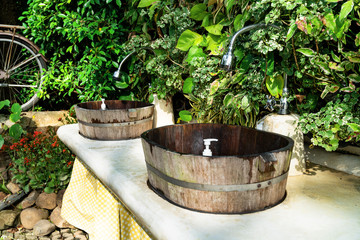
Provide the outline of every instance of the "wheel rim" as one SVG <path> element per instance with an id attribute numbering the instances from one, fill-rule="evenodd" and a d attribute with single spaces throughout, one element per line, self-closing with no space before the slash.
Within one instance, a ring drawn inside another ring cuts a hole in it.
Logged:
<path id="1" fill-rule="evenodd" d="M 38 100 L 37 92 L 41 89 L 43 79 L 44 69 L 45 67 L 42 61 L 40 54 L 25 42 L 16 38 L 14 40 L 0 37 L 0 100 L 9 99 L 12 103 L 18 102 L 24 111 L 32 107 Z"/>

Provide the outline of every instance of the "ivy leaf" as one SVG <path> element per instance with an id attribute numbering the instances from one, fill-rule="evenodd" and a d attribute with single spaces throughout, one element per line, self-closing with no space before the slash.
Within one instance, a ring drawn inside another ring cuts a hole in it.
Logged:
<path id="1" fill-rule="evenodd" d="M 347 123 L 348 126 L 355 132 L 360 132 L 360 125 L 355 123 Z"/>
<path id="2" fill-rule="evenodd" d="M 341 21 L 345 19 L 349 14 L 352 11 L 354 4 L 353 0 L 350 0 L 348 1 L 341 6 L 341 10 L 339 16 L 339 20 L 341 20 Z"/>
<path id="3" fill-rule="evenodd" d="M 192 91 L 194 86 L 193 79 L 194 78 L 188 78 L 184 81 L 183 88 L 183 93 L 188 94 L 190 94 Z"/>
<path id="4" fill-rule="evenodd" d="M 334 62 L 329 62 L 329 68 L 337 71 L 344 71 L 345 69 L 339 65 L 338 65 Z"/>
<path id="5" fill-rule="evenodd" d="M 12 122 L 16 122 L 21 119 L 21 110 L 22 112 L 20 104 L 16 103 L 14 103 L 11 108 L 11 113 L 10 117 L 9 117 Z"/>
<path id="6" fill-rule="evenodd" d="M 244 27 L 245 24 L 247 20 L 249 20 L 251 16 L 249 11 L 247 11 L 242 14 L 238 14 L 235 18 L 234 23 L 234 27 L 235 31 L 237 31 Z"/>
<path id="7" fill-rule="evenodd" d="M 188 122 L 192 120 L 192 116 L 190 112 L 186 110 L 183 110 L 179 112 L 180 119 L 183 121 L 184 121 Z"/>
<path id="8" fill-rule="evenodd" d="M 327 75 L 329 75 L 331 73 L 330 70 L 329 66 L 325 62 L 315 61 L 314 63 L 319 66 L 322 71 Z"/>
<path id="9" fill-rule="evenodd" d="M 125 82 L 117 81 L 116 80 L 115 85 L 116 87 L 121 89 L 125 89 L 130 85 Z"/>
<path id="10" fill-rule="evenodd" d="M 117 3 L 118 7 L 121 7 L 122 3 L 121 5 L 121 0 L 116 0 L 116 5 Z"/>
<path id="11" fill-rule="evenodd" d="M 227 12 L 231 12 L 230 11 L 233 6 L 234 5 L 238 2 L 235 0 L 225 0 L 225 7 Z"/>
<path id="12" fill-rule="evenodd" d="M 206 30 L 210 33 L 214 35 L 221 35 L 221 32 L 223 28 L 223 25 L 219 24 L 215 24 L 217 25 L 213 25 L 205 27 Z"/>
<path id="13" fill-rule="evenodd" d="M 196 46 L 192 46 L 189 50 L 188 55 L 186 60 L 189 64 L 191 62 L 194 57 L 206 57 L 207 55 L 203 52 L 202 48 L 200 48 Z"/>
<path id="14" fill-rule="evenodd" d="M 356 63 L 360 63 L 360 57 L 352 57 L 350 56 L 348 57 L 350 62 Z"/>
<path id="15" fill-rule="evenodd" d="M 311 57 L 316 56 L 316 52 L 309 48 L 300 48 L 295 51 L 299 52 L 308 57 Z"/>
<path id="16" fill-rule="evenodd" d="M 232 102 L 233 98 L 234 100 L 234 96 L 231 92 L 229 93 L 225 96 L 225 97 L 223 101 L 223 103 L 225 106 L 229 106 Z"/>
<path id="17" fill-rule="evenodd" d="M 218 89 L 220 85 L 219 81 L 217 80 L 215 80 L 215 81 L 211 83 L 210 90 L 210 95 L 213 95 Z"/>
<path id="18" fill-rule="evenodd" d="M 20 124 L 16 123 L 17 124 L 12 125 L 9 130 L 9 135 L 15 139 L 16 140 L 18 140 L 23 132 L 23 130 Z"/>
<path id="19" fill-rule="evenodd" d="M 198 46 L 203 40 L 203 39 L 202 35 L 199 34 L 190 30 L 185 30 L 181 35 L 178 40 L 176 47 L 177 48 L 183 51 L 188 51 L 189 48 L 193 46 Z"/>
<path id="20" fill-rule="evenodd" d="M 191 18 L 197 21 L 202 21 L 208 13 L 207 10 L 206 12 L 207 6 L 204 4 L 197 4 L 193 6 L 190 11 L 190 18 Z"/>
<path id="21" fill-rule="evenodd" d="M 276 77 L 267 76 L 266 79 L 266 86 L 268 90 L 271 95 L 276 97 L 277 98 L 282 95 L 282 93 L 284 85 L 284 80 L 282 76 L 281 75 L 277 75 Z"/>
<path id="22" fill-rule="evenodd" d="M 158 2 L 155 0 L 141 0 L 138 6 L 138 8 L 140 8 L 147 7 L 156 3 Z"/>
<path id="23" fill-rule="evenodd" d="M 294 21 L 294 24 L 293 22 L 289 28 L 286 38 L 285 42 L 286 40 L 286 42 L 292 38 L 295 33 L 297 28 L 297 25 Z"/>
<path id="24" fill-rule="evenodd" d="M 4 106 L 8 106 L 9 108 L 10 105 L 10 101 L 8 100 L 2 100 L 4 101 L 0 101 L 0 108 L 1 110 Z"/>

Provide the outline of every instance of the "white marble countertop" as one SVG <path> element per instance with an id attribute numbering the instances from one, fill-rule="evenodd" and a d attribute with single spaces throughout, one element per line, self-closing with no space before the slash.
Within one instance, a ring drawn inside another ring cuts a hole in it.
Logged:
<path id="1" fill-rule="evenodd" d="M 341 173 L 335 173 L 328 171 L 319 171 L 312 175 L 308 175 L 289 177 L 287 188 L 287 197 L 284 202 L 270 209 L 255 213 L 240 215 L 224 215 L 201 213 L 192 211 L 178 207 L 161 198 L 147 187 L 147 174 L 142 147 L 140 139 L 113 141 L 96 141 L 82 137 L 79 133 L 77 124 L 61 126 L 58 131 L 58 136 L 87 167 L 109 188 L 114 192 L 117 196 L 136 217 L 140 224 L 148 230 L 156 239 L 167 240 L 188 240 L 203 239 L 207 240 L 256 239 L 360 239 L 360 183 L 359 178 Z"/>

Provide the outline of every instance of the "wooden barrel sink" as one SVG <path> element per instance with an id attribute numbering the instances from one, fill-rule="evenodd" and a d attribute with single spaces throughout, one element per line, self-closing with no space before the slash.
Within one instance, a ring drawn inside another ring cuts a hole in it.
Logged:
<path id="1" fill-rule="evenodd" d="M 101 101 L 86 102 L 78 104 L 75 107 L 76 114 L 79 126 L 79 130 L 80 134 L 90 139 L 103 140 L 118 140 L 135 138 L 140 137 L 141 133 L 152 128 L 153 122 L 154 105 L 142 102 L 132 101 L 110 100 L 105 100 L 106 110 L 101 110 Z"/>
<path id="2" fill-rule="evenodd" d="M 167 126 L 146 131 L 141 135 L 150 186 L 154 191 L 172 203 L 186 208 L 203 212 L 220 213 L 247 213 L 266 209 L 282 202 L 286 195 L 286 185 L 293 145 L 293 139 L 281 135 L 238 126 L 218 124 L 184 124 Z M 208 157 L 202 155 L 204 148 L 203 139 L 216 138 L 219 142 L 212 142 L 210 148 L 213 155 Z"/>

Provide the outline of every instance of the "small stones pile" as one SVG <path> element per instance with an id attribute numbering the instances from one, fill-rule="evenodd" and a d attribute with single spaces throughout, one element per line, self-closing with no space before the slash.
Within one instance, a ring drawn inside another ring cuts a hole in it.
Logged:
<path id="1" fill-rule="evenodd" d="M 34 239 L 41 240 L 72 240 L 76 239 L 80 240 L 84 240 L 88 239 L 87 234 L 80 230 L 76 229 L 64 219 L 60 215 L 61 212 L 62 200 L 65 190 L 62 190 L 57 193 L 53 193 L 49 194 L 45 193 L 40 193 L 34 190 L 13 209 L 11 210 L 4 210 L 0 211 L 0 225 L 1 237 L 4 239 L 22 239 L 30 240 Z M 15 190 L 10 187 L 10 189 Z"/>

